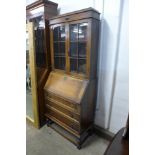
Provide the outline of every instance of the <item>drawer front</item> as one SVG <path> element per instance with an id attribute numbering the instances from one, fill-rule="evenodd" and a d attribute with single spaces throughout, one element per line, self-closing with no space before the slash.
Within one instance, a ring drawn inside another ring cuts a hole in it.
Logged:
<path id="1" fill-rule="evenodd" d="M 72 112 L 74 111 L 70 111 L 67 109 L 68 108 L 63 105 L 58 103 L 53 100 L 50 100 L 46 98 L 46 104 L 54 108 L 59 111 L 60 111 L 69 117 L 73 119 L 74 119 L 79 122 L 80 120 L 80 115 L 77 115 L 79 114 Z"/>
<path id="2" fill-rule="evenodd" d="M 45 98 L 49 98 L 54 100 L 60 103 L 61 104 L 68 106 L 70 108 L 75 112 L 79 114 L 80 114 L 80 105 L 69 102 L 53 94 L 46 91 L 45 92 Z"/>
<path id="3" fill-rule="evenodd" d="M 69 119 L 64 115 L 55 109 L 54 108 L 52 109 L 47 106 L 46 107 L 46 112 L 49 116 L 50 115 L 55 118 L 61 122 L 65 124 L 70 128 L 78 132 L 80 132 L 80 125 L 72 120 Z"/>
<path id="4" fill-rule="evenodd" d="M 93 18 L 99 19 L 99 16 L 97 12 L 92 12 L 91 10 L 86 12 L 74 13 L 74 14 L 63 17 L 61 17 L 50 20 L 50 25 L 53 24 L 61 23 L 73 21 L 85 19 L 94 17 Z"/>

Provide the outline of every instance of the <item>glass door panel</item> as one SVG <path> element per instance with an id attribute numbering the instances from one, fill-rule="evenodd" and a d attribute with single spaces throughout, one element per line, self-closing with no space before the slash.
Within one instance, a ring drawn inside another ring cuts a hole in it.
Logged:
<path id="1" fill-rule="evenodd" d="M 58 57 L 56 57 L 55 55 L 54 61 L 54 65 L 56 69 L 66 70 L 65 69 L 65 64 L 64 66 L 65 62 L 65 58 L 63 57 L 56 56 Z"/>
<path id="2" fill-rule="evenodd" d="M 37 68 L 38 70 L 42 70 L 46 68 L 47 67 L 46 60 L 45 42 L 45 38 L 44 34 L 45 24 L 43 16 L 39 16 L 39 17 L 34 18 L 30 20 L 30 21 L 34 23 L 35 39 L 35 46 L 36 62 Z M 39 75 L 38 77 L 40 77 Z"/>
<path id="3" fill-rule="evenodd" d="M 87 33 L 88 23 L 84 22 L 83 23 L 71 24 L 69 26 L 69 44 L 70 46 L 69 50 L 70 66 L 70 71 L 73 72 L 86 74 L 86 59 L 87 43 Z"/>
<path id="4" fill-rule="evenodd" d="M 87 41 L 87 31 L 88 23 L 81 23 L 80 25 L 79 23 L 78 32 L 79 32 L 78 35 L 79 33 L 78 40 L 81 41 Z"/>
<path id="5" fill-rule="evenodd" d="M 59 46 L 60 48 L 59 53 L 60 51 L 59 56 L 65 57 L 65 42 L 59 42 Z"/>
<path id="6" fill-rule="evenodd" d="M 45 33 L 44 35 L 45 29 L 45 24 L 44 17 L 42 16 L 38 16 L 40 17 L 36 17 L 32 19 L 30 19 L 30 22 L 33 22 L 34 26 L 34 30 L 35 44 L 35 57 L 36 59 L 35 60 L 36 66 L 35 70 L 36 68 L 37 78 L 37 84 L 38 86 L 41 81 L 42 77 L 42 76 L 48 67 L 47 53 L 46 50 L 45 45 L 46 47 L 45 42 Z"/>
<path id="7" fill-rule="evenodd" d="M 53 38 L 54 36 L 53 40 L 55 41 L 58 41 L 59 35 L 59 27 L 55 27 L 53 30 Z"/>
<path id="8" fill-rule="evenodd" d="M 66 34 L 65 33 L 65 26 L 60 26 L 59 29 L 59 41 L 65 41 Z"/>
<path id="9" fill-rule="evenodd" d="M 59 56 L 59 47 L 58 42 L 55 42 L 54 45 L 54 54 L 55 56 Z"/>
<path id="10" fill-rule="evenodd" d="M 57 27 L 53 27 L 53 35 L 54 39 L 53 37 L 54 45 L 53 49 L 54 51 L 54 68 L 56 69 L 65 70 L 66 64 L 66 58 L 65 51 L 66 47 L 65 45 L 66 37 L 65 26 L 55 26 Z"/>
<path id="11" fill-rule="evenodd" d="M 72 42 L 74 43 L 70 43 L 70 49 L 69 53 L 70 57 L 72 57 L 77 58 L 78 56 L 78 43 L 76 42 Z"/>
<path id="12" fill-rule="evenodd" d="M 78 54 L 79 58 L 86 58 L 86 42 L 78 42 L 78 52 L 79 56 Z"/>
<path id="13" fill-rule="evenodd" d="M 70 27 L 70 40 L 71 42 L 78 41 L 78 24 L 71 24 Z"/>
<path id="14" fill-rule="evenodd" d="M 78 60 L 78 24 L 71 24 L 69 27 L 69 32 L 70 30 L 69 35 L 70 33 L 69 39 L 70 37 L 70 44 L 69 42 L 70 46 L 69 52 L 70 62 L 70 71 L 73 72 L 77 72 Z"/>
<path id="15" fill-rule="evenodd" d="M 77 68 L 78 70 L 77 65 L 78 67 L 77 63 L 77 59 L 75 58 L 70 58 L 70 68 L 71 72 L 77 72 Z"/>
<path id="16" fill-rule="evenodd" d="M 78 59 L 78 72 L 81 73 L 85 74 L 86 72 L 86 59 Z"/>

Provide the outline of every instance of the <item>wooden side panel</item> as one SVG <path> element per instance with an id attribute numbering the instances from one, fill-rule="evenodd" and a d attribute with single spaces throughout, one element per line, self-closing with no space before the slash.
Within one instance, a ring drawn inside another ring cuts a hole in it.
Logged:
<path id="1" fill-rule="evenodd" d="M 91 80 L 90 85 L 89 93 L 88 104 L 87 102 L 88 106 L 88 114 L 87 118 L 89 123 L 89 125 L 93 124 L 94 120 L 95 109 L 96 105 L 96 96 L 97 92 L 96 87 L 96 80 L 94 79 L 95 80 Z"/>
<path id="2" fill-rule="evenodd" d="M 82 106 L 81 111 L 81 125 L 82 131 L 84 131 L 88 129 L 89 127 L 93 125 L 94 119 L 95 108 L 96 102 L 96 80 L 91 80 L 89 84 L 86 92 L 82 101 L 81 106 Z"/>
<path id="3" fill-rule="evenodd" d="M 92 18 L 92 22 L 91 33 L 92 33 L 91 46 L 90 63 L 91 61 L 90 66 L 90 78 L 92 79 L 96 78 L 97 74 L 97 66 L 98 54 L 99 38 L 99 20 L 93 19 Z"/>
<path id="4" fill-rule="evenodd" d="M 37 89 L 38 93 L 38 98 L 39 108 L 39 112 L 40 126 L 44 125 L 45 123 L 45 115 L 44 117 L 45 111 L 45 106 L 44 93 L 44 89 L 43 91 L 44 86 L 49 74 L 49 71 L 47 70 L 45 70 L 44 74 L 42 76 L 42 81 L 41 79 L 40 84 Z"/>
<path id="5" fill-rule="evenodd" d="M 58 16 L 58 18 L 53 18 L 55 19 L 50 20 L 50 25 L 61 23 L 73 21 L 84 19 L 92 18 L 99 19 L 99 13 L 95 12 L 91 10 L 87 10 L 89 11 L 81 12 L 76 12 L 75 14 L 71 13 L 65 16 L 63 15 Z"/>
<path id="6" fill-rule="evenodd" d="M 87 89 L 84 96 L 83 97 L 81 104 L 81 134 L 83 132 L 88 128 L 89 124 L 87 119 L 88 115 L 88 103 L 89 105 L 88 101 L 89 95 L 89 91 L 88 93 L 90 86 L 90 81 L 87 88 Z"/>
<path id="7" fill-rule="evenodd" d="M 89 27 L 89 28 L 91 32 L 90 38 L 91 38 L 89 47 L 90 49 L 90 81 L 87 89 L 81 104 L 82 108 L 81 109 L 81 117 L 82 129 L 83 131 L 87 129 L 88 128 L 93 125 L 94 120 L 94 116 L 96 104 L 97 86 L 97 66 L 98 52 L 99 28 L 99 20 L 93 19 L 91 19 L 91 27 Z"/>

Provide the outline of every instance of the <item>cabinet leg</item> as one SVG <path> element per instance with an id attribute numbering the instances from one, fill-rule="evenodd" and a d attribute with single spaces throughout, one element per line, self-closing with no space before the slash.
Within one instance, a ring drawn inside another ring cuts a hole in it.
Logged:
<path id="1" fill-rule="evenodd" d="M 78 140 L 77 149 L 79 149 L 80 151 L 81 147 L 81 136 Z"/>
<path id="2" fill-rule="evenodd" d="M 77 149 L 81 150 L 79 149 L 81 149 L 81 145 L 79 144 L 77 147 Z"/>

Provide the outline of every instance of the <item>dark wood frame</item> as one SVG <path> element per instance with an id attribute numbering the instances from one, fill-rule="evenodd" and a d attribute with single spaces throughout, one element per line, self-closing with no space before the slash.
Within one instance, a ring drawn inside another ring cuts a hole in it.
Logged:
<path id="1" fill-rule="evenodd" d="M 37 75 L 41 78 L 38 78 L 37 85 L 38 100 L 39 110 L 39 119 L 40 127 L 44 125 L 46 121 L 45 118 L 44 114 L 45 112 L 45 108 L 44 97 L 43 88 L 47 79 L 48 75 L 49 75 L 51 66 L 50 53 L 50 48 L 49 43 L 50 45 L 49 32 L 49 18 L 53 17 L 53 16 L 57 15 L 57 8 L 58 4 L 47 0 L 40 0 L 26 6 L 26 20 L 29 21 L 36 18 L 37 17 L 43 16 L 45 25 L 44 34 L 44 42 L 45 46 L 44 48 L 46 56 L 46 67 L 44 71 L 45 72 L 40 73 L 40 75 L 38 75 L 39 72 L 37 71 Z M 41 12 L 36 10 L 41 8 L 42 10 Z M 31 12 L 33 11 L 36 11 L 33 15 Z"/>

